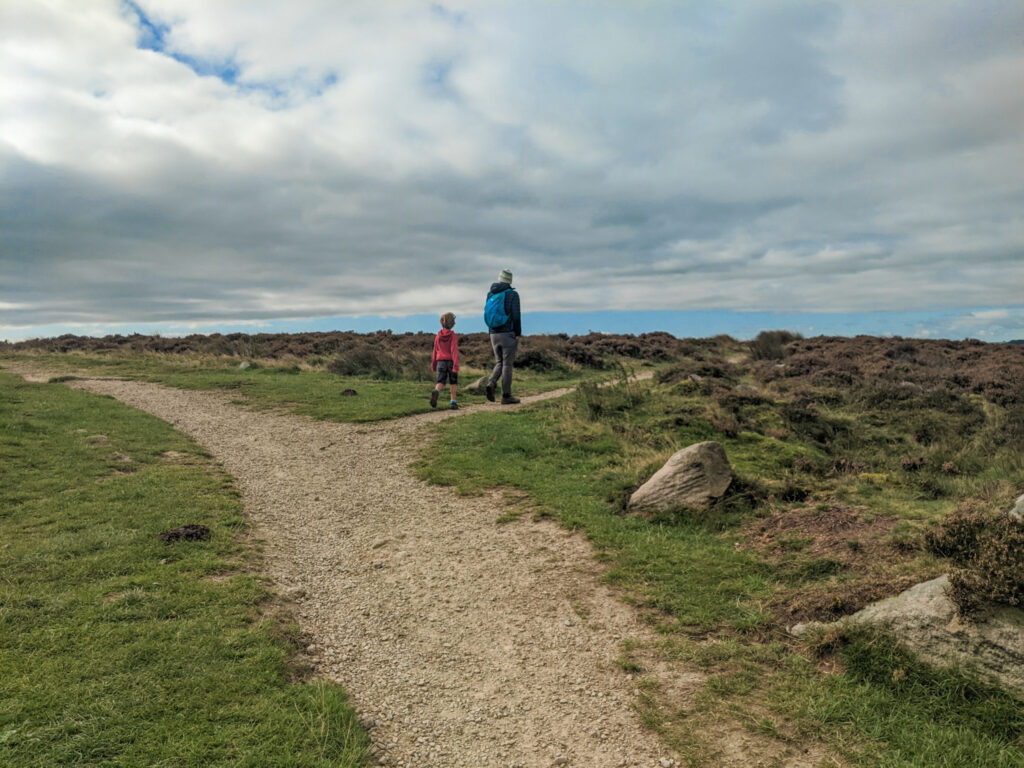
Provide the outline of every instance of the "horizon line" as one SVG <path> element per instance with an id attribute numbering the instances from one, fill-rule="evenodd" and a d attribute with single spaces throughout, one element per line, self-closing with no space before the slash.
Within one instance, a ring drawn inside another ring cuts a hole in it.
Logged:
<path id="1" fill-rule="evenodd" d="M 757 310 L 626 310 L 546 311 L 524 312 L 524 335 L 553 334 L 584 335 L 588 333 L 634 334 L 664 332 L 680 338 L 707 338 L 723 334 L 742 340 L 753 338 L 765 330 L 785 330 L 805 336 L 892 336 L 957 340 L 973 338 L 994 343 L 1024 339 L 1024 305 L 1013 307 L 989 307 L 948 310 L 877 310 L 866 312 L 788 312 Z M 366 334 L 378 331 L 407 332 L 434 332 L 439 320 L 433 312 L 402 315 L 346 315 L 265 320 L 177 321 L 71 323 L 40 324 L 28 326 L 4 326 L 0 318 L 0 340 L 9 343 L 71 335 L 97 338 L 113 335 L 181 336 L 238 333 L 254 334 L 347 331 Z M 475 313 L 456 321 L 459 333 L 486 332 L 481 314 Z"/>

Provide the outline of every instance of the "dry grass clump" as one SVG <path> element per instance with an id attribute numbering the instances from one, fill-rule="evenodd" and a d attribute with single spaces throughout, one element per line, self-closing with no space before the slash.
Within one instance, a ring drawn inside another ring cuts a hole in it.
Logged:
<path id="1" fill-rule="evenodd" d="M 342 349 L 328 365 L 327 370 L 332 373 L 343 376 L 360 376 L 388 380 L 404 379 L 423 380 L 430 376 L 430 353 L 420 350 L 389 348 L 373 341 L 372 336 L 370 340 L 359 340 Z"/>

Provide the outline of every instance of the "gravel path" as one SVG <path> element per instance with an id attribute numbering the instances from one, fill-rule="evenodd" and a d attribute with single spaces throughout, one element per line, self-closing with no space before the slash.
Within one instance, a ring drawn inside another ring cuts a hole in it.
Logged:
<path id="1" fill-rule="evenodd" d="M 652 643 L 652 631 L 603 583 L 588 541 L 549 522 L 524 518 L 504 525 L 494 524 L 504 507 L 497 495 L 467 498 L 421 482 L 411 473 L 417 430 L 426 423 L 500 405 L 474 406 L 459 412 L 439 411 L 370 426 L 319 422 L 292 415 L 254 411 L 230 404 L 230 395 L 97 378 L 70 385 L 110 396 L 163 418 L 204 445 L 237 480 L 256 538 L 264 540 L 264 569 L 284 595 L 297 602 L 301 625 L 310 636 L 318 674 L 342 684 L 370 732 L 380 765 L 435 768 L 672 766 L 677 762 L 655 735 L 641 726 L 631 707 L 636 681 L 615 663 L 623 639 Z M 563 390 L 523 401 L 558 396 Z"/>

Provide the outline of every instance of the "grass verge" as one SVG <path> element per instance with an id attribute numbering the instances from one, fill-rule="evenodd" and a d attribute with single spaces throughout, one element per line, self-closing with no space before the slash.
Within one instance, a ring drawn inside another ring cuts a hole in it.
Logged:
<path id="1" fill-rule="evenodd" d="M 0 766 L 106 765 L 365 766 L 368 742 L 340 688 L 321 682 L 302 682 L 291 660 L 298 629 L 278 615 L 268 614 L 270 593 L 242 570 L 249 553 L 237 543 L 244 523 L 236 490 L 199 447 L 161 421 L 111 400 L 54 385 L 34 385 L 0 372 L 0 646 Z M 162 543 L 155 534 L 188 523 L 205 524 L 212 532 L 207 541 Z"/>
<path id="2" fill-rule="evenodd" d="M 428 366 L 421 381 L 340 376 L 315 368 L 279 362 L 256 362 L 240 369 L 238 359 L 195 355 L 163 355 L 151 353 L 22 353 L 0 355 L 0 365 L 22 365 L 52 373 L 55 381 L 81 376 L 110 376 L 158 383 L 182 389 L 219 390 L 232 393 L 240 403 L 259 409 L 281 408 L 316 419 L 347 422 L 370 422 L 412 415 L 430 410 L 428 400 L 433 385 Z M 548 373 L 516 371 L 517 394 L 534 394 L 576 384 L 582 378 L 599 378 L 602 372 L 582 369 L 578 372 L 559 371 Z M 467 387 L 485 371 L 463 368 L 458 400 L 463 404 L 484 403 L 483 394 Z"/>
<path id="3" fill-rule="evenodd" d="M 1007 415 L 1000 409 L 984 409 L 965 399 L 940 408 L 865 410 L 859 402 L 822 397 L 813 408 L 763 390 L 755 396 L 741 380 L 725 394 L 688 382 L 669 381 L 581 389 L 574 397 L 515 412 L 481 413 L 435 425 L 437 441 L 425 449 L 417 470 L 424 479 L 469 494 L 500 486 L 528 496 L 538 513 L 585 532 L 609 567 L 606 578 L 645 611 L 664 637 L 663 647 L 622 656 L 623 668 L 641 676 L 668 660 L 705 675 L 696 697 L 673 698 L 672 687 L 651 679 L 641 685 L 637 705 L 645 721 L 681 750 L 689 765 L 723 765 L 730 748 L 721 740 L 731 722 L 767 764 L 832 764 L 867 766 L 1024 766 L 1024 711 L 1020 701 L 955 673 L 920 666 L 883 637 L 850 634 L 822 657 L 785 634 L 786 607 L 829 611 L 840 594 L 850 601 L 883 596 L 936 573 L 938 562 L 921 548 L 920 531 L 966 496 L 983 496 L 1001 504 L 1024 479 L 1014 446 L 998 436 Z M 709 438 L 723 443 L 737 477 L 725 499 L 709 514 L 680 510 L 645 519 L 621 511 L 628 494 L 680 447 Z M 947 483 L 941 474 L 899 469 L 913 425 L 928 419 L 945 433 L 929 445 L 942 459 L 977 468 Z M 872 500 L 884 496 L 890 502 L 873 512 Z M 801 520 L 801 527 L 788 529 L 784 520 Z"/>

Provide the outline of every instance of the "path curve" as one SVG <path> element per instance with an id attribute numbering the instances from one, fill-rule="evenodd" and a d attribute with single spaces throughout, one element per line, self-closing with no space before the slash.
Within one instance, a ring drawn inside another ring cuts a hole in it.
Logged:
<path id="1" fill-rule="evenodd" d="M 318 674 L 344 686 L 370 733 L 380 765 L 440 768 L 517 768 L 638 766 L 653 768 L 676 765 L 675 757 L 640 723 L 631 706 L 637 682 L 615 662 L 623 642 L 654 643 L 653 632 L 600 579 L 590 543 L 550 522 L 522 518 L 510 524 L 495 524 L 504 507 L 496 495 L 466 498 L 416 479 L 409 467 L 416 454 L 407 435 L 424 423 L 498 405 L 475 406 L 460 412 L 442 411 L 368 425 L 320 422 L 294 415 L 252 410 L 229 403 L 232 396 L 108 378 L 68 382 L 73 387 L 108 395 L 164 419 L 205 446 L 237 481 L 255 537 L 264 541 L 264 568 L 279 592 L 296 600 L 302 628 L 309 634 Z M 523 399 L 525 403 L 565 394 L 561 391 Z"/>

